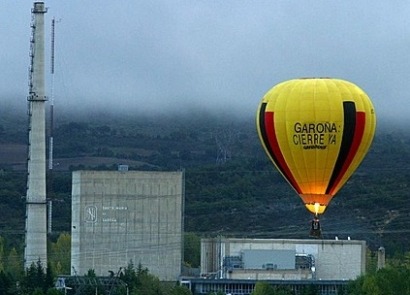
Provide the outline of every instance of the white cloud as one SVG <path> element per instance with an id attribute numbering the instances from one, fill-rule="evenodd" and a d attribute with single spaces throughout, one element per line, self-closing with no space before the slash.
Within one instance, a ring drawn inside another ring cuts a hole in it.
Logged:
<path id="1" fill-rule="evenodd" d="M 200 0 L 160 1 L 57 1 L 46 1 L 49 10 L 46 15 L 48 31 L 52 17 L 61 19 L 56 28 L 56 65 L 55 86 L 56 104 L 65 107 L 76 108 L 78 104 L 116 109 L 140 109 L 149 111 L 158 108 L 188 108 L 192 106 L 220 109 L 232 107 L 253 114 L 262 95 L 275 84 L 288 79 L 306 76 L 329 76 L 346 79 L 357 84 L 371 96 L 379 116 L 406 117 L 409 108 L 407 84 L 410 68 L 407 56 L 410 45 L 409 19 L 410 5 L 407 1 L 398 1 L 393 4 L 386 1 L 326 1 L 322 0 L 310 1 L 233 1 Z M 0 2 L 0 34 L 6 42 L 0 42 L 1 66 L 0 87 L 1 97 L 21 97 L 23 102 L 27 92 L 27 76 L 31 2 L 4 0 Z"/>

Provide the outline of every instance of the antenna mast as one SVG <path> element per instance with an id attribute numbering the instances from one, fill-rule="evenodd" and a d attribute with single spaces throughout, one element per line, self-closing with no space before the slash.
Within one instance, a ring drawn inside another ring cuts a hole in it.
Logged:
<path id="1" fill-rule="evenodd" d="M 54 71 L 55 65 L 54 67 L 55 55 L 55 29 L 56 21 L 53 17 L 51 25 L 51 58 L 50 63 L 51 67 L 50 68 L 51 78 L 50 101 L 49 128 L 49 141 L 48 176 L 48 196 L 49 194 L 48 203 L 48 234 L 52 234 L 52 209 L 53 187 L 53 169 L 54 165 L 53 160 L 54 154 L 53 149 L 54 151 L 54 143 L 53 139 L 54 129 Z"/>
<path id="2" fill-rule="evenodd" d="M 54 18 L 52 19 L 51 32 L 51 77 L 50 110 L 50 117 L 49 138 L 49 163 L 48 167 L 51 172 L 53 168 L 53 140 L 54 118 L 54 65 L 55 37 L 55 24 L 56 22 Z"/>

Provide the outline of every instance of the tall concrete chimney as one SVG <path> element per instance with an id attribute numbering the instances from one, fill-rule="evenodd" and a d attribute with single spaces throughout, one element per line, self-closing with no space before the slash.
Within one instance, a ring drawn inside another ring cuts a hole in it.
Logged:
<path id="1" fill-rule="evenodd" d="M 34 2 L 34 7 L 32 10 L 32 33 L 30 43 L 30 54 L 31 62 L 29 70 L 29 94 L 28 99 L 29 133 L 28 170 L 26 204 L 26 227 L 24 263 L 25 268 L 29 268 L 32 263 L 36 263 L 39 259 L 45 268 L 47 265 L 47 214 L 46 191 L 46 139 L 45 116 L 45 104 L 46 100 L 45 91 L 44 48 L 44 15 L 47 11 L 44 2 Z"/>

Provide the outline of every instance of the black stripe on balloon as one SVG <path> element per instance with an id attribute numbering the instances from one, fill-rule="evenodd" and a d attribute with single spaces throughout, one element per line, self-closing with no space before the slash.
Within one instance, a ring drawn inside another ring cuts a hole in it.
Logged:
<path id="1" fill-rule="evenodd" d="M 325 194 L 329 194 L 335 184 L 335 182 L 338 178 L 339 174 L 342 173 L 343 165 L 349 154 L 354 138 L 355 131 L 356 125 L 356 107 L 354 102 L 347 101 L 349 102 L 343 102 L 344 118 L 344 125 L 341 146 L 337 160 L 329 183 Z"/>
<path id="2" fill-rule="evenodd" d="M 262 140 L 265 146 L 267 151 L 278 170 L 298 193 L 302 193 L 288 166 L 280 150 L 276 135 L 274 123 L 275 117 L 273 112 L 266 112 L 266 108 L 267 104 L 265 103 L 261 105 L 259 117 L 259 126 L 261 134 Z"/>
<path id="3" fill-rule="evenodd" d="M 259 114 L 259 127 L 262 137 L 265 146 L 268 151 L 269 154 L 273 160 L 275 164 L 280 170 L 283 175 L 283 170 L 278 161 L 269 143 L 268 135 L 266 132 L 266 128 L 265 121 L 266 123 L 265 116 L 265 112 L 267 104 L 268 103 L 262 103 Z"/>

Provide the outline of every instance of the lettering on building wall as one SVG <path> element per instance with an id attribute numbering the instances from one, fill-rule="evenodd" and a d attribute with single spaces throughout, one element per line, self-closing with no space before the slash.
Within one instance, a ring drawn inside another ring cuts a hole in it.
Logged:
<path id="1" fill-rule="evenodd" d="M 122 214 L 120 212 L 129 210 L 127 206 L 103 206 L 102 209 L 102 222 L 110 222 L 110 223 L 114 222 L 114 223 L 118 222 L 118 218 L 119 214 Z"/>

